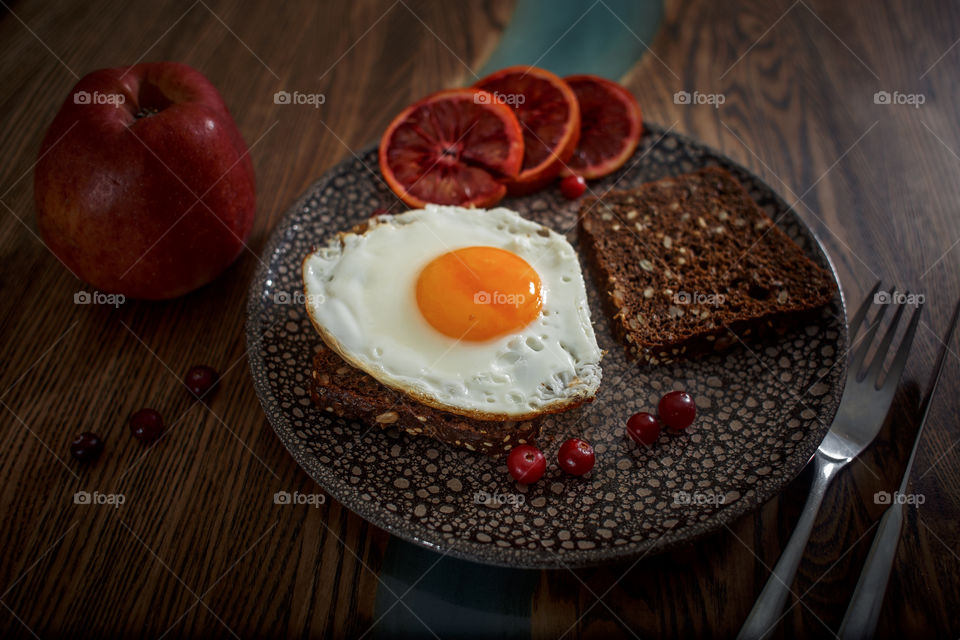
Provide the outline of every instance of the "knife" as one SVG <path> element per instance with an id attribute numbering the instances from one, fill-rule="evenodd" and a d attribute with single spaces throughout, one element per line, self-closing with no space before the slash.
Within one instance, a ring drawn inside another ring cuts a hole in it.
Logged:
<path id="1" fill-rule="evenodd" d="M 937 364 L 932 385 L 925 400 L 920 425 L 916 435 L 913 447 L 898 490 L 891 498 L 891 503 L 881 518 L 879 526 L 851 600 L 840 627 L 839 636 L 841 640 L 866 640 L 874 637 L 902 528 L 903 516 L 903 500 L 897 498 L 905 494 L 918 447 L 943 370 L 950 343 L 960 315 L 960 301 L 957 302 Z"/>

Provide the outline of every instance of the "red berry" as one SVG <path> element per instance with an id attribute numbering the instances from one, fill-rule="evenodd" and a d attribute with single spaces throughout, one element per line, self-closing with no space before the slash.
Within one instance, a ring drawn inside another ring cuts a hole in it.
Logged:
<path id="1" fill-rule="evenodd" d="M 104 443 L 96 434 L 89 432 L 83 432 L 78 434 L 71 443 L 70 450 L 72 455 L 78 460 L 82 462 L 92 462 L 98 458 L 104 449 Z"/>
<path id="2" fill-rule="evenodd" d="M 217 384 L 219 378 L 217 372 L 210 367 L 202 365 L 197 365 L 190 368 L 184 379 L 184 383 L 188 388 L 196 397 L 201 398 L 205 397 L 210 390 Z"/>
<path id="3" fill-rule="evenodd" d="M 681 391 L 671 391 L 662 397 L 658 406 L 659 419 L 673 430 L 683 430 L 693 423 L 696 413 L 696 409 L 694 401 L 688 393 Z"/>
<path id="4" fill-rule="evenodd" d="M 131 415 L 129 422 L 130 429 L 134 437 L 145 442 L 149 442 L 157 439 L 162 435 L 164 427 L 162 418 L 158 412 L 149 408 L 143 408 Z"/>
<path id="5" fill-rule="evenodd" d="M 519 445 L 511 450 L 507 459 L 508 470 L 515 480 L 524 484 L 531 484 L 537 482 L 544 474 L 546 467 L 546 460 L 544 454 L 537 448 L 531 445 Z"/>
<path id="6" fill-rule="evenodd" d="M 563 178 L 560 183 L 560 189 L 563 195 L 568 199 L 573 200 L 578 198 L 583 195 L 587 187 L 585 179 L 581 176 L 575 175 L 570 175 Z"/>
<path id="7" fill-rule="evenodd" d="M 380 207 L 373 210 L 371 214 L 371 218 L 386 214 L 388 213 L 388 209 Z"/>
<path id="8" fill-rule="evenodd" d="M 631 439 L 637 443 L 648 446 L 655 444 L 660 435 L 661 429 L 660 424 L 654 416 L 646 412 L 640 412 L 631 416 L 627 421 L 626 430 Z"/>
<path id="9" fill-rule="evenodd" d="M 589 443 L 584 440 L 576 438 L 571 438 L 561 445 L 558 455 L 558 461 L 562 469 L 568 473 L 575 476 L 580 476 L 588 472 L 593 468 L 595 461 L 595 457 L 593 448 Z"/>

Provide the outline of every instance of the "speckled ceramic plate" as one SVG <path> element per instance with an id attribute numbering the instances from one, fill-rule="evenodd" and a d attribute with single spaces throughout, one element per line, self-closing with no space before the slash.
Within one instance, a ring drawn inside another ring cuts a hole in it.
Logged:
<path id="1" fill-rule="evenodd" d="M 332 497 L 371 522 L 404 539 L 460 558 L 513 567 L 545 568 L 582 566 L 658 552 L 719 528 L 771 498 L 801 471 L 828 429 L 840 399 L 845 372 L 846 315 L 840 292 L 819 316 L 778 339 L 756 342 L 704 359 L 654 367 L 629 362 L 600 306 L 600 293 L 587 270 L 585 277 L 599 345 L 604 349 L 603 382 L 594 403 L 547 419 L 539 444 L 551 462 L 543 479 L 529 488 L 513 484 L 503 462 L 435 442 L 333 418 L 310 404 L 309 387 L 312 354 L 320 341 L 302 306 L 300 263 L 312 246 L 367 218 L 378 207 L 398 213 L 406 209 L 380 180 L 374 147 L 332 169 L 297 201 L 274 231 L 249 296 L 247 333 L 250 363 L 257 392 L 272 427 L 300 465 Z M 768 185 L 715 151 L 685 137 L 650 125 L 640 148 L 626 168 L 591 187 L 598 193 L 614 184 L 621 189 L 715 164 L 732 171 L 760 204 L 814 261 L 833 273 L 833 267 L 813 234 Z M 654 449 L 640 448 L 623 435 L 625 419 L 634 412 L 654 408 L 661 394 L 676 387 L 694 395 L 700 412 L 695 425 L 680 435 L 664 435 Z M 567 235 L 575 247 L 577 203 L 564 200 L 554 188 L 541 193 L 504 201 L 503 205 Z M 560 442 L 571 436 L 584 437 L 594 445 L 598 461 L 593 471 L 582 479 L 564 475 L 554 462 Z"/>

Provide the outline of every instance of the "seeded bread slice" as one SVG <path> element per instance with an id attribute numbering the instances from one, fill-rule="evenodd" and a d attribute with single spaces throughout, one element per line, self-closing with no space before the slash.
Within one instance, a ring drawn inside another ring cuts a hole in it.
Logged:
<path id="1" fill-rule="evenodd" d="M 580 227 L 581 245 L 606 296 L 615 327 L 632 354 L 653 365 L 707 352 L 720 351 L 738 340 L 735 336 L 785 329 L 797 315 L 822 306 L 832 299 L 837 288 L 831 274 L 809 260 L 798 246 L 770 219 L 729 172 L 715 166 L 649 183 L 632 191 L 610 192 L 599 202 L 589 198 L 582 203 Z"/>
<path id="2" fill-rule="evenodd" d="M 493 456 L 503 455 L 517 444 L 534 443 L 540 431 L 541 422 L 539 418 L 523 422 L 478 420 L 436 409 L 416 402 L 406 395 L 385 386 L 366 373 L 349 365 L 326 345 L 321 345 L 315 355 L 311 386 L 311 398 L 318 407 L 339 417 L 383 428 L 395 427 L 411 435 L 431 437 L 454 446 Z"/>

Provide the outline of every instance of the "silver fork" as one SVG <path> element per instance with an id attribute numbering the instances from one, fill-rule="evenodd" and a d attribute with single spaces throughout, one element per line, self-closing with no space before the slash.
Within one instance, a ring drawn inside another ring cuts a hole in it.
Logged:
<path id="1" fill-rule="evenodd" d="M 905 305 L 900 304 L 869 365 L 865 365 L 867 355 L 895 292 L 889 293 L 886 305 L 876 296 L 881 284 L 877 282 L 851 321 L 849 335 L 852 344 L 845 388 L 839 408 L 833 423 L 813 458 L 815 473 L 810 493 L 795 529 L 738 635 L 738 640 L 750 640 L 768 637 L 779 621 L 794 578 L 827 488 L 840 470 L 858 455 L 873 441 L 883 424 L 905 366 L 923 306 L 917 306 L 887 374 L 880 384 L 884 360 L 895 336 Z M 881 307 L 860 340 L 855 340 L 870 310 L 874 306 Z"/>

